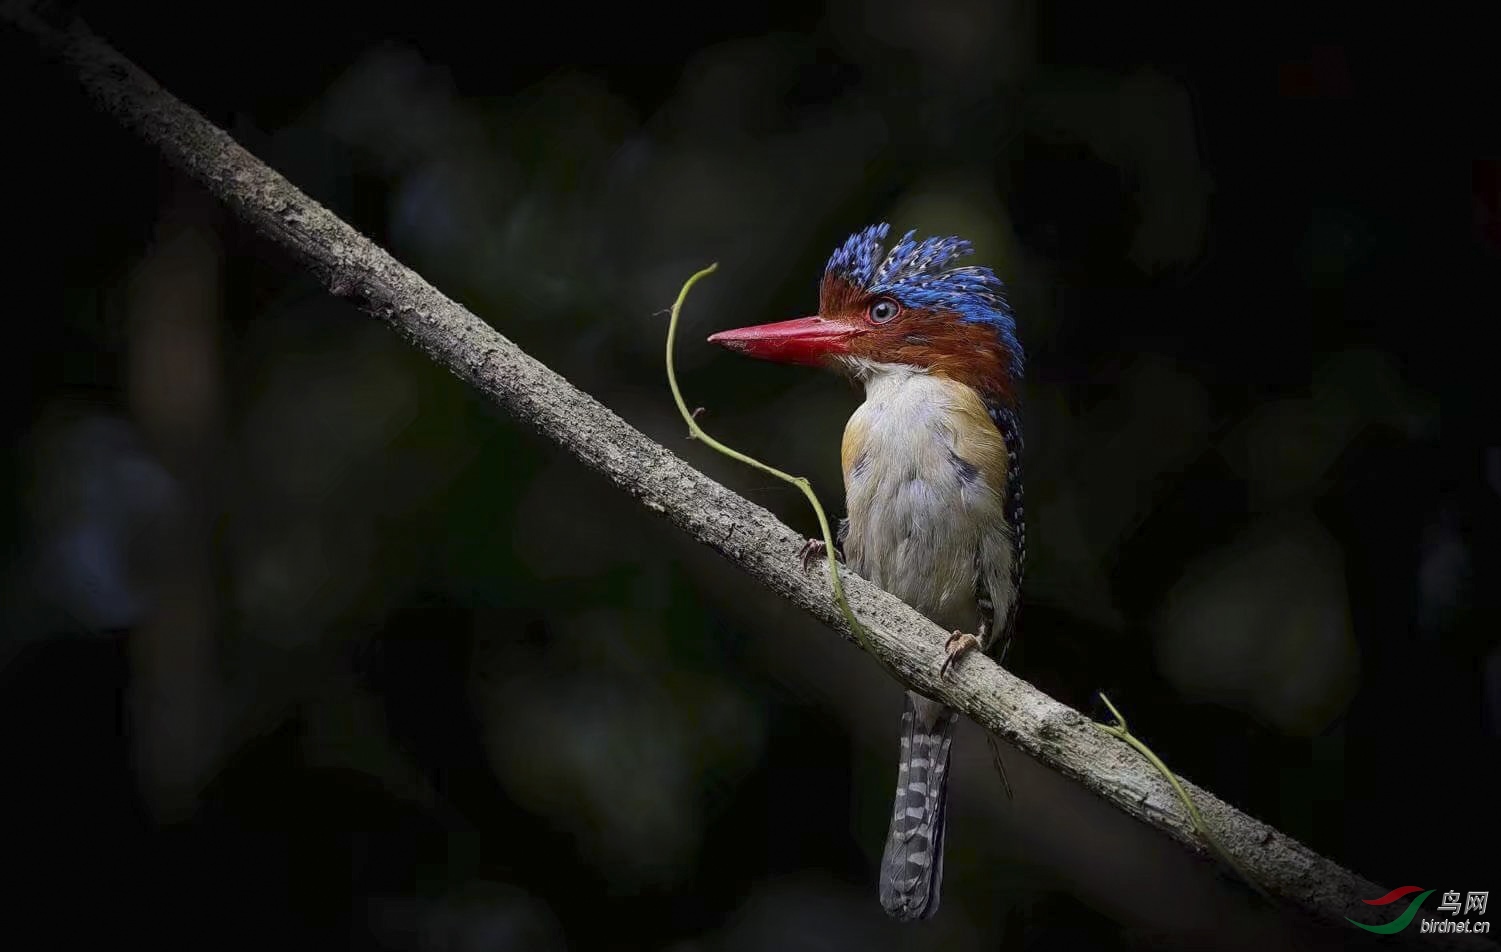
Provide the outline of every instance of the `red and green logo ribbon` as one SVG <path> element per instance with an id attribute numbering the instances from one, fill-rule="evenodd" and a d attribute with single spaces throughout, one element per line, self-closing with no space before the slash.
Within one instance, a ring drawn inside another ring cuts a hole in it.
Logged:
<path id="1" fill-rule="evenodd" d="M 1422 891 L 1397 919 L 1382 925 L 1369 925 L 1346 918 L 1349 922 L 1372 933 L 1391 934 L 1401 931 L 1407 927 L 1416 915 L 1422 903 L 1434 890 L 1421 891 L 1421 887 L 1408 885 L 1397 888 L 1377 899 L 1362 901 L 1369 905 L 1386 905 L 1412 893 Z"/>

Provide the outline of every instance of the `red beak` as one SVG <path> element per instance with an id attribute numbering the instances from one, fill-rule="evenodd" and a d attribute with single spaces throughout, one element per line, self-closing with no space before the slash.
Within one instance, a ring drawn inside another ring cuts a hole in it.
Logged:
<path id="1" fill-rule="evenodd" d="M 709 337 L 708 341 L 754 358 L 783 363 L 816 366 L 822 365 L 829 357 L 849 353 L 849 340 L 860 332 L 859 328 L 817 316 L 802 318 L 718 332 Z"/>

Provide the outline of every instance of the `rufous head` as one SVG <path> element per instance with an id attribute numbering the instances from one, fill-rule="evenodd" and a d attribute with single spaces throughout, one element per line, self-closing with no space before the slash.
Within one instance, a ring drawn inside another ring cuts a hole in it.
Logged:
<path id="1" fill-rule="evenodd" d="M 945 267 L 952 261 L 973 252 L 969 242 L 956 237 L 916 239 L 908 232 L 887 254 L 883 245 L 890 226 L 881 222 L 850 236 L 828 260 L 821 283 L 819 312 L 815 316 L 724 331 L 709 336 L 709 341 L 758 359 L 830 368 L 859 377 L 894 364 L 953 378 L 1005 403 L 1015 402 L 1015 388 L 1023 369 L 1023 354 L 1001 281 L 986 267 Z"/>

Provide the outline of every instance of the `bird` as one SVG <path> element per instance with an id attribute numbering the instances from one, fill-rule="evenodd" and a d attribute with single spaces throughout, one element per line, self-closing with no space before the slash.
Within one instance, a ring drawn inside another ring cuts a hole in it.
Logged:
<path id="1" fill-rule="evenodd" d="M 974 251 L 971 243 L 957 236 L 918 238 L 914 229 L 886 250 L 890 225 L 883 222 L 856 231 L 830 255 L 820 282 L 817 315 L 716 332 L 707 340 L 750 358 L 831 370 L 864 387 L 864 400 L 848 419 L 840 446 L 846 513 L 839 523 L 835 553 L 850 569 L 951 632 L 939 672 L 946 677 L 968 652 L 978 649 L 1003 661 L 1016 625 L 1025 554 L 1020 387 L 1026 361 L 1003 283 L 990 268 L 953 264 Z M 941 703 L 908 689 L 902 713 L 896 795 L 880 866 L 879 898 L 887 914 L 900 921 L 928 920 L 940 907 L 950 757 L 958 713 Z M 806 570 L 812 558 L 827 554 L 822 540 L 809 540 L 800 553 Z"/>

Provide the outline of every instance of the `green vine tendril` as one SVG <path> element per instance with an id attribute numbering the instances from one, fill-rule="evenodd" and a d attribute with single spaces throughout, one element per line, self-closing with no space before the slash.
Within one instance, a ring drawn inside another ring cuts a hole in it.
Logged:
<path id="1" fill-rule="evenodd" d="M 847 620 L 857 642 L 868 651 L 872 649 L 867 631 L 849 606 L 838 570 L 830 523 L 808 480 L 804 477 L 790 475 L 723 444 L 708 435 L 698 423 L 695 412 L 690 412 L 684 400 L 676 377 L 674 361 L 675 338 L 681 311 L 688 293 L 698 281 L 717 270 L 717 262 L 693 274 L 683 286 L 671 309 L 666 342 L 666 371 L 673 398 L 689 430 L 690 436 L 727 456 L 795 486 L 803 493 L 816 513 L 825 546 L 829 574 L 835 599 Z"/>

